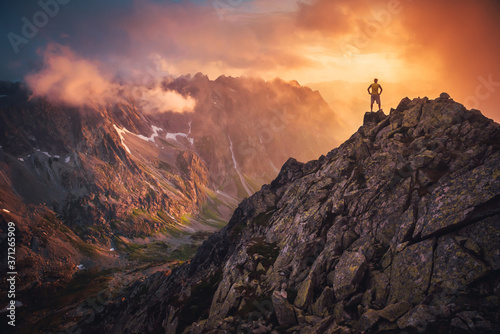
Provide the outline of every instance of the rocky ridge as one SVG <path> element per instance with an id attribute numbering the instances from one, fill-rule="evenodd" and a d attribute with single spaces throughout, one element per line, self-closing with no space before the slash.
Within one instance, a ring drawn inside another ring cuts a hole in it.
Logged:
<path id="1" fill-rule="evenodd" d="M 366 113 L 363 126 L 346 142 L 326 155 L 304 164 L 291 158 L 284 164 L 277 178 L 238 206 L 227 226 L 204 242 L 191 262 L 176 269 L 169 275 L 158 273 L 130 287 L 127 294 L 107 304 L 104 310 L 80 319 L 78 327 L 86 334 L 97 330 L 113 333 L 399 333 L 403 330 L 410 333 L 497 333 L 500 329 L 500 147 L 500 126 L 476 110 L 467 110 L 444 93 L 435 100 L 406 98 L 386 116 L 383 112 Z"/>
<path id="2" fill-rule="evenodd" d="M 28 88 L 22 83 L 0 82 L 0 246 L 7 248 L 7 223 L 11 221 L 16 223 L 18 270 L 18 299 L 25 304 L 35 308 L 38 300 L 31 300 L 43 289 L 60 290 L 70 281 L 77 281 L 86 271 L 133 266 L 153 266 L 167 258 L 173 261 L 183 261 L 191 257 L 200 243 L 210 234 L 226 224 L 238 203 L 275 177 L 279 171 L 276 166 L 281 166 L 290 155 L 312 158 L 327 150 L 333 141 L 332 130 L 315 128 L 309 123 L 322 124 L 336 116 L 318 93 L 294 83 L 276 79 L 269 82 L 260 79 L 221 77 L 213 81 L 199 73 L 178 78 L 164 78 L 157 88 L 164 91 L 175 91 L 196 101 L 194 110 L 184 113 L 146 108 L 132 98 L 118 96 L 115 103 L 100 105 L 70 106 L 44 98 L 31 96 Z M 2 282 L 0 296 L 0 309 L 6 305 L 6 282 Z M 0 263 L 7 264 L 5 251 L 0 257 Z"/>

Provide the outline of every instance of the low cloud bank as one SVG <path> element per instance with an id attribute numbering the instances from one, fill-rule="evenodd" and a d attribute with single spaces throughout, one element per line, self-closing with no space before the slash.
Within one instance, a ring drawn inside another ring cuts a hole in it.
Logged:
<path id="1" fill-rule="evenodd" d="M 123 102 L 130 99 L 135 100 L 145 113 L 165 112 L 169 111 L 178 112 L 192 112 L 197 102 L 191 97 L 182 95 L 174 91 L 164 91 L 157 82 L 145 86 L 141 86 L 117 83 L 113 78 L 112 74 L 101 69 L 102 65 L 97 62 L 88 60 L 75 54 L 70 48 L 56 44 L 50 44 L 43 52 L 43 65 L 40 71 L 27 75 L 25 79 L 28 85 L 33 91 L 34 96 L 44 97 L 55 103 L 63 103 L 73 106 L 98 105 Z"/>

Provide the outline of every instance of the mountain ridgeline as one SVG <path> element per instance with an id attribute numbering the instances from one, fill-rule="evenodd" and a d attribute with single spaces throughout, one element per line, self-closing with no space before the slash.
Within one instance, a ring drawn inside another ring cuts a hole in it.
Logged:
<path id="1" fill-rule="evenodd" d="M 303 163 L 291 158 L 283 166 L 275 179 L 239 204 L 228 224 L 204 242 L 191 261 L 175 269 L 169 275 L 159 272 L 131 286 L 125 294 L 106 304 L 103 310 L 77 319 L 83 333 L 403 333 L 499 333 L 500 327 L 500 126 L 476 110 L 467 110 L 444 93 L 435 100 L 406 98 L 386 116 L 383 112 L 366 113 L 363 126 L 346 142 L 319 159 Z"/>
<path id="2" fill-rule="evenodd" d="M 191 112 L 153 111 L 146 112 L 132 99 L 104 106 L 73 107 L 53 102 L 45 98 L 31 97 L 22 83 L 0 83 L 0 228 L 6 233 L 9 220 L 16 222 L 19 278 L 18 290 L 58 285 L 71 279 L 80 267 L 102 266 L 104 257 L 112 262 L 123 256 L 135 259 L 148 250 L 146 243 L 155 241 L 160 254 L 186 260 L 193 254 L 184 253 L 184 244 L 197 242 L 226 224 L 238 203 L 275 177 L 281 165 L 292 155 L 307 160 L 327 151 L 335 142 L 336 117 L 318 93 L 295 83 L 277 79 L 269 82 L 248 78 L 219 77 L 216 81 L 199 74 L 165 81 L 160 85 L 164 91 L 174 91 L 197 100 L 196 107 Z"/>

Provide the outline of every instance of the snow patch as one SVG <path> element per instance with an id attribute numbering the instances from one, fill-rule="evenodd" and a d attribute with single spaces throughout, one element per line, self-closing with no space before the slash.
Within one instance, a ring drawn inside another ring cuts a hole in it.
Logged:
<path id="1" fill-rule="evenodd" d="M 58 159 L 61 157 L 58 155 L 52 155 L 49 153 L 45 151 L 41 151 L 40 149 L 36 148 L 35 150 L 36 152 L 40 152 L 49 158 L 54 158 Z M 29 155 L 25 158 L 28 158 L 32 155 Z"/>
<path id="2" fill-rule="evenodd" d="M 189 137 L 191 133 L 191 122 L 188 123 L 189 127 L 189 130 L 187 134 L 179 132 L 180 133 L 168 133 L 167 131 L 166 138 L 166 139 L 170 139 L 175 141 L 179 141 L 177 139 L 178 136 L 186 138 L 191 144 L 192 145 L 194 145 L 194 139 Z"/>
<path id="3" fill-rule="evenodd" d="M 116 250 L 114 248 L 110 248 L 110 250 L 108 251 L 114 252 Z"/>
<path id="4" fill-rule="evenodd" d="M 66 157 L 64 161 L 66 162 L 64 163 L 69 163 L 71 158 L 71 156 L 67 156 L 69 157 Z"/>
<path id="5" fill-rule="evenodd" d="M 80 270 L 84 270 L 85 268 L 86 267 L 82 264 L 80 264 L 76 267 Z"/>
<path id="6" fill-rule="evenodd" d="M 147 137 L 142 135 L 138 135 L 136 136 L 143 140 L 153 142 L 151 143 L 155 143 L 155 138 L 159 136 L 158 133 L 159 131 L 163 131 L 163 129 L 155 126 L 153 124 L 152 129 L 155 132 L 149 137 Z"/>
<path id="7" fill-rule="evenodd" d="M 22 158 L 18 158 L 19 161 L 24 162 L 24 159 Z"/>
<path id="8" fill-rule="evenodd" d="M 5 212 L 7 213 L 10 213 L 10 211 L 6 209 L 1 210 Z"/>
<path id="9" fill-rule="evenodd" d="M 120 138 L 121 142 L 122 145 L 129 154 L 131 154 L 131 152 L 127 145 L 124 143 L 124 139 L 123 135 L 124 133 L 128 133 L 129 131 L 125 129 L 120 129 L 117 125 L 113 124 L 114 127 Z"/>

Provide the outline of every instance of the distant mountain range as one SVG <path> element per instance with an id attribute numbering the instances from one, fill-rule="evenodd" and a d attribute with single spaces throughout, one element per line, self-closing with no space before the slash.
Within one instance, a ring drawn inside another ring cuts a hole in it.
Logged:
<path id="1" fill-rule="evenodd" d="M 18 292 L 63 285 L 84 268 L 109 269 L 135 261 L 147 263 L 161 259 L 187 260 L 205 237 L 224 226 L 239 202 L 276 177 L 282 164 L 291 156 L 307 161 L 337 145 L 335 129 L 339 126 L 335 115 L 318 93 L 295 82 L 286 82 L 279 79 L 268 82 L 256 79 L 224 77 L 212 80 L 201 74 L 162 81 L 160 86 L 163 91 L 174 91 L 197 101 L 193 112 L 144 112 L 133 99 L 103 106 L 73 107 L 32 96 L 22 83 L 0 82 L 0 224 L 3 244 L 8 221 L 15 221 L 17 232 L 17 263 L 19 275 Z"/>

